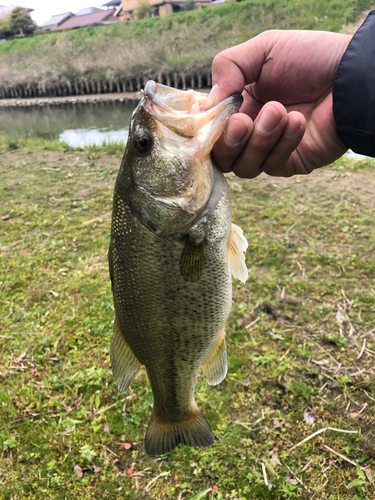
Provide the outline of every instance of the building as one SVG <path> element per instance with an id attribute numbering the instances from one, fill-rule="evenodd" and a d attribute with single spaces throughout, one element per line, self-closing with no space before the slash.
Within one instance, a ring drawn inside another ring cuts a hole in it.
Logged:
<path id="1" fill-rule="evenodd" d="M 162 17 L 166 15 L 181 11 L 184 0 L 180 1 L 176 0 L 148 0 L 149 3 L 153 10 L 151 17 Z M 125 20 L 134 20 L 134 11 L 139 5 L 142 0 L 122 0 L 122 9 Z M 206 7 L 210 7 L 212 1 L 208 0 L 197 0 L 195 3 L 196 9 L 200 9 Z"/>
<path id="2" fill-rule="evenodd" d="M 120 21 L 126 21 L 128 16 L 124 13 L 122 4 L 122 0 L 111 0 L 106 3 L 102 5 L 102 7 L 113 8 L 117 9 L 113 15 L 115 17 Z"/>
<path id="3" fill-rule="evenodd" d="M 39 25 L 39 29 L 48 30 L 53 30 L 57 29 L 60 25 L 72 16 L 73 16 L 73 12 L 68 12 L 66 13 L 54 15 L 40 26 Z"/>
<path id="4" fill-rule="evenodd" d="M 85 12 L 83 13 L 74 14 L 56 28 L 56 29 L 61 30 L 72 29 L 84 27 L 89 26 L 93 26 L 110 24 L 119 21 L 114 14 L 117 9 L 111 8 L 105 10 L 94 8 L 90 8 L 88 9 L 84 9 L 79 12 Z"/>

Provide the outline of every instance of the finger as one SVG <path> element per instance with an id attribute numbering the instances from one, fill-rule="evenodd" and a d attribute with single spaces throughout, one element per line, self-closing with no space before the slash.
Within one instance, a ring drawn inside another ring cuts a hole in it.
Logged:
<path id="1" fill-rule="evenodd" d="M 223 134 L 215 144 L 212 153 L 213 160 L 216 166 L 224 172 L 230 172 L 232 169 L 232 165 L 238 156 L 242 151 L 253 130 L 253 122 L 246 114 L 238 113 L 231 117 Z"/>
<path id="2" fill-rule="evenodd" d="M 233 94 L 242 92 L 246 84 L 252 83 L 259 77 L 263 64 L 267 57 L 268 45 L 269 47 L 267 32 L 262 34 L 244 43 L 228 49 L 218 54 L 213 61 L 212 72 L 212 79 L 213 87 L 206 104 L 206 109 L 209 108 Z"/>
<path id="3" fill-rule="evenodd" d="M 262 170 L 270 176 L 289 177 L 296 174 L 306 174 L 310 172 L 304 164 L 296 149 L 303 137 L 306 129 L 306 119 L 300 112 L 290 112 L 288 115 L 287 123 L 283 132 L 279 140 L 269 153 L 261 166 Z"/>
<path id="4" fill-rule="evenodd" d="M 287 124 L 288 118 L 287 112 L 283 105 L 277 102 L 273 101 L 264 106 L 260 112 L 254 123 L 254 129 L 244 149 L 233 164 L 233 171 L 240 177 L 249 178 L 253 178 L 260 174 L 262 170 L 262 165 L 268 154 L 275 146 L 282 135 Z"/>

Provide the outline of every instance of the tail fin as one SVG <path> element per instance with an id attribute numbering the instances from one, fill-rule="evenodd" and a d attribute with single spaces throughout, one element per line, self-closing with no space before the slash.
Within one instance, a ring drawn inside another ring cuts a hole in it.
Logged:
<path id="1" fill-rule="evenodd" d="M 212 432 L 210 425 L 198 408 L 197 411 L 189 418 L 180 422 L 168 422 L 163 418 L 155 417 L 154 412 L 151 418 L 145 439 L 145 450 L 148 455 L 160 455 L 171 451 L 180 444 L 194 447 L 201 446 L 210 446 L 214 444 L 215 438 Z"/>

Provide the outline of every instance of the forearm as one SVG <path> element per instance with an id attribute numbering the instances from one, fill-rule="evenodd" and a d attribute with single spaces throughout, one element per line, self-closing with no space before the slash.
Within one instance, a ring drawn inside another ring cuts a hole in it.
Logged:
<path id="1" fill-rule="evenodd" d="M 339 135 L 343 143 L 357 153 L 375 157 L 375 9 L 369 14 L 364 23 L 355 34 L 342 58 L 336 73 L 333 89 L 333 110 Z"/>

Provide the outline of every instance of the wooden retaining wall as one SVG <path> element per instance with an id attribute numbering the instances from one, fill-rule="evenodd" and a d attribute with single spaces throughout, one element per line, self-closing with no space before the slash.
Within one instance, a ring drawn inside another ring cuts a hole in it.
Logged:
<path id="1" fill-rule="evenodd" d="M 184 90 L 191 88 L 195 89 L 208 88 L 211 86 L 211 73 L 167 72 L 160 71 L 156 74 L 150 73 L 151 74 L 132 77 L 117 77 L 110 79 L 91 79 L 83 77 L 77 78 L 73 80 L 66 79 L 52 80 L 45 82 L 31 82 L 15 85 L 0 84 L 0 99 L 13 98 L 52 97 L 111 93 L 130 92 L 139 91 L 144 88 L 147 81 L 151 79 L 163 84 Z"/>

